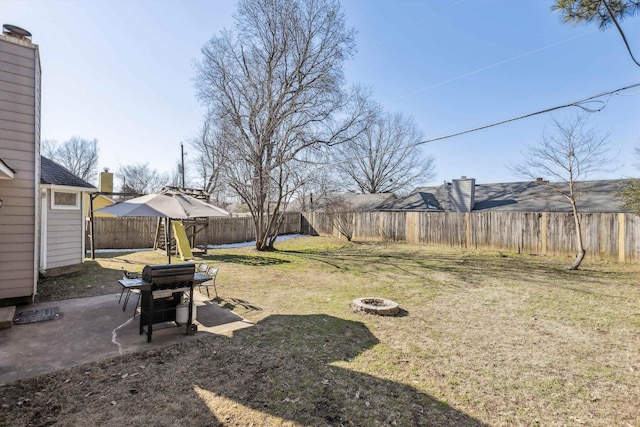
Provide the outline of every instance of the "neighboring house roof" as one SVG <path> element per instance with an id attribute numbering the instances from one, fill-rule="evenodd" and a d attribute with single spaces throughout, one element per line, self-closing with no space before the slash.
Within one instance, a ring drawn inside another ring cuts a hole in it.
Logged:
<path id="1" fill-rule="evenodd" d="M 315 211 L 325 211 L 335 206 L 339 205 L 354 211 L 362 211 L 373 210 L 378 206 L 396 199 L 396 195 L 392 193 L 379 193 L 375 194 L 365 193 L 332 193 L 323 195 L 314 195 L 311 203 L 311 196 L 305 196 L 304 202 L 304 206 L 310 207 Z M 287 211 L 293 211 L 300 212 L 302 204 L 300 200 L 294 200 L 287 206 Z"/>
<path id="2" fill-rule="evenodd" d="M 329 196 L 328 201 L 330 203 L 343 203 L 345 204 L 355 211 L 363 211 L 372 210 L 381 204 L 389 202 L 397 198 L 396 194 L 390 193 L 365 194 L 349 193 L 345 193 L 332 196 Z"/>
<path id="3" fill-rule="evenodd" d="M 95 187 L 77 176 L 62 166 L 43 156 L 41 156 L 41 184 L 45 184 L 92 189 L 96 189 Z"/>
<path id="4" fill-rule="evenodd" d="M 449 199 L 448 190 L 442 187 L 422 187 L 416 189 L 408 195 L 377 206 L 375 210 L 394 211 L 445 211 L 449 206 Z M 438 200 L 445 201 L 446 198 L 447 206 L 442 206 Z"/>
<path id="5" fill-rule="evenodd" d="M 571 207 L 567 199 L 544 182 L 530 181 L 524 182 L 481 184 L 475 184 L 473 211 L 493 210 L 498 211 L 527 212 L 571 212 Z M 578 211 L 586 213 L 631 212 L 632 210 L 624 208 L 619 192 L 628 180 L 622 179 L 575 182 L 579 193 L 577 201 Z M 378 207 L 377 210 L 392 211 L 453 211 L 451 200 L 451 184 L 447 183 L 439 186 L 418 188 L 407 196 Z M 568 183 L 557 183 L 558 188 L 564 191 L 568 191 Z"/>

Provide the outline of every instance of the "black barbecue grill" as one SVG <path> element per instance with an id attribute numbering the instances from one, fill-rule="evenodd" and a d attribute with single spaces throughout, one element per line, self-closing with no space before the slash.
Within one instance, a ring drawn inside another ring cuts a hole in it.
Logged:
<path id="1" fill-rule="evenodd" d="M 192 286 L 195 272 L 195 264 L 191 263 L 186 263 L 182 264 L 152 265 L 145 266 L 141 278 L 152 285 L 152 290 L 164 290 Z"/>
<path id="2" fill-rule="evenodd" d="M 188 292 L 189 297 L 188 308 L 188 319 L 186 325 L 187 334 L 192 335 L 197 331 L 197 326 L 193 322 L 192 311 L 193 291 L 195 268 L 195 264 L 191 263 L 183 264 L 155 265 L 144 266 L 141 279 L 149 284 L 148 289 L 141 288 L 142 292 L 142 298 L 140 318 L 140 334 L 147 333 L 147 342 L 151 341 L 153 327 L 155 323 L 176 322 L 176 307 L 181 303 L 184 293 Z"/>

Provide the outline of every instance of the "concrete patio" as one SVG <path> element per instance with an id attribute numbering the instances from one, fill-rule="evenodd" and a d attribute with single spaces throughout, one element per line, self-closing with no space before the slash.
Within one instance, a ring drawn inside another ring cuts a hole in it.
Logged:
<path id="1" fill-rule="evenodd" d="M 0 331 L 0 385 L 5 383 L 87 363 L 94 362 L 126 354 L 200 338 L 212 334 L 225 334 L 254 325 L 229 310 L 221 307 L 194 290 L 197 309 L 196 321 L 198 328 L 196 335 L 186 335 L 186 327 L 167 326 L 160 324 L 154 325 L 152 342 L 148 344 L 146 335 L 139 335 L 139 316 L 132 318 L 137 296 L 133 295 L 125 312 L 118 303 L 119 293 L 95 297 L 57 301 L 17 307 L 17 312 L 58 306 L 60 316 L 54 320 L 18 325 Z"/>

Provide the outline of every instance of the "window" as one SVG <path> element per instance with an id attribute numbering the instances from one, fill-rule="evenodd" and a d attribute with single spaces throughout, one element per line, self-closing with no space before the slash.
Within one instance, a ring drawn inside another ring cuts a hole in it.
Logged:
<path id="1" fill-rule="evenodd" d="M 52 198 L 51 209 L 67 209 L 76 210 L 80 208 L 80 194 L 74 192 L 52 191 Z"/>

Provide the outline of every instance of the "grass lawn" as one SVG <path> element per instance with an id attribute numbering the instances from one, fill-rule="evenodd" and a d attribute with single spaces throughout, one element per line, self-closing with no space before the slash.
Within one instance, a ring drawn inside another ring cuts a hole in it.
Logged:
<path id="1" fill-rule="evenodd" d="M 199 340 L 104 361 L 0 386 L 0 425 L 75 425 L 252 426 L 288 425 L 321 426 L 537 425 L 640 426 L 640 266 L 586 259 L 579 271 L 567 271 L 572 259 L 385 243 L 349 243 L 343 240 L 309 237 L 280 242 L 276 252 L 260 253 L 250 248 L 214 250 L 203 260 L 219 267 L 218 284 L 220 302 L 258 325 L 228 336 L 204 337 Z M 86 262 L 84 274 L 43 283 L 40 301 L 118 292 L 119 267 L 140 271 L 145 264 L 166 262 L 158 252 L 104 254 L 94 262 Z M 403 310 L 397 318 L 354 313 L 349 306 L 353 298 L 377 296 L 397 301 Z"/>

